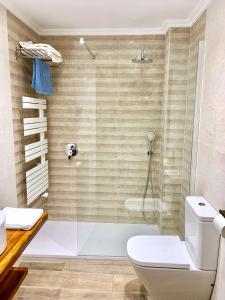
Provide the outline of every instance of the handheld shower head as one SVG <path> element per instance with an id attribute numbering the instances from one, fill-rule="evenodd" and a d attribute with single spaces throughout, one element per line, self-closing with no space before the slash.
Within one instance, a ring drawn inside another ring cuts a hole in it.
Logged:
<path id="1" fill-rule="evenodd" d="M 147 141 L 147 146 L 148 152 L 147 152 L 150 157 L 153 153 L 152 152 L 153 141 L 154 142 L 155 140 L 155 133 L 151 131 L 148 131 L 146 135 Z"/>
<path id="2" fill-rule="evenodd" d="M 146 135 L 147 141 L 151 143 L 155 140 L 155 133 L 151 131 L 148 131 Z"/>

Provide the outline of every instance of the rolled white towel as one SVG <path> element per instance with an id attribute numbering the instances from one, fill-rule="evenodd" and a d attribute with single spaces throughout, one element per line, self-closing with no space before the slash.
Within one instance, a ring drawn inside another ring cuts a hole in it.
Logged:
<path id="1" fill-rule="evenodd" d="M 5 222 L 6 229 L 15 229 L 30 230 L 36 223 L 41 217 L 43 214 L 43 209 L 22 208 L 18 208 L 6 207 L 2 210 L 6 218 L 6 224 Z"/>

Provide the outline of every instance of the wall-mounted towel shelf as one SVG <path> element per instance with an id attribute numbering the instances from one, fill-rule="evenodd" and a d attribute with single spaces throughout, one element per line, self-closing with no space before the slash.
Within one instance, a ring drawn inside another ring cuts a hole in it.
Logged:
<path id="1" fill-rule="evenodd" d="M 24 136 L 28 136 L 36 134 L 40 134 L 40 141 L 26 145 L 25 146 L 25 162 L 29 162 L 35 159 L 40 157 L 41 161 L 40 163 L 26 172 L 26 183 L 27 203 L 29 204 L 32 202 L 48 189 L 48 162 L 45 157 L 48 152 L 48 141 L 45 137 L 45 133 L 47 132 L 47 119 L 44 115 L 44 110 L 46 110 L 46 100 L 27 97 L 22 97 L 23 109 L 35 109 L 39 110 L 39 116 L 36 118 L 24 118 Z"/>
<path id="2" fill-rule="evenodd" d="M 16 60 L 20 57 L 27 59 L 33 59 L 37 58 L 41 60 L 54 67 L 58 67 L 62 64 L 61 63 L 57 63 L 53 62 L 51 56 L 43 49 L 25 49 L 20 47 L 16 47 L 15 53 L 16 59 Z"/>

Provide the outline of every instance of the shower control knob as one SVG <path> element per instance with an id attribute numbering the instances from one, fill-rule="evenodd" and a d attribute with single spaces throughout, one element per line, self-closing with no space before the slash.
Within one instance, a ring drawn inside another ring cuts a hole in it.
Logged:
<path id="1" fill-rule="evenodd" d="M 78 148 L 77 144 L 67 144 L 65 148 L 65 153 L 68 158 L 69 159 L 70 159 L 78 154 Z"/>

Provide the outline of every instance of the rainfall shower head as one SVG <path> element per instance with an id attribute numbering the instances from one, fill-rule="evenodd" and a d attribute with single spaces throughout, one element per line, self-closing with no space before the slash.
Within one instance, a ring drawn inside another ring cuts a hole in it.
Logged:
<path id="1" fill-rule="evenodd" d="M 133 63 L 144 64 L 152 63 L 153 61 L 152 59 L 147 57 L 146 55 L 145 57 L 144 51 L 141 51 L 140 56 L 139 54 L 136 58 L 132 59 L 132 61 Z"/>

